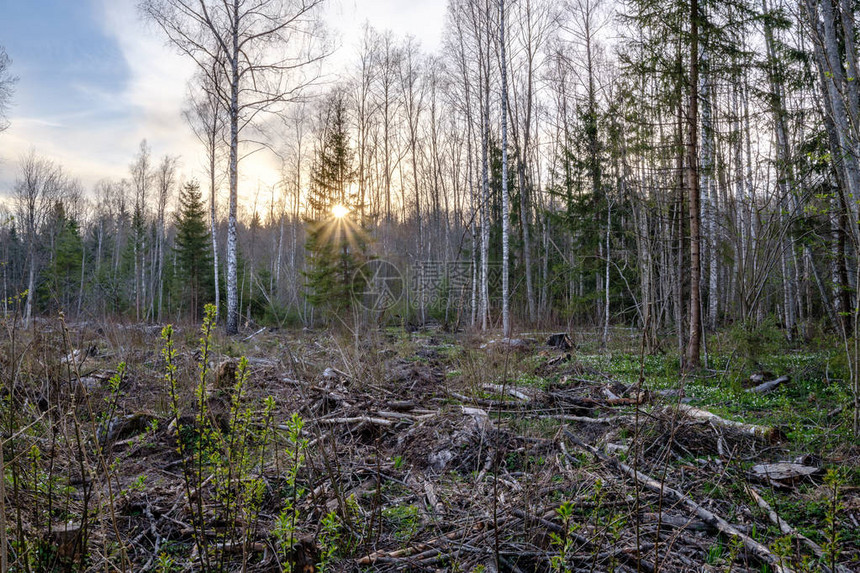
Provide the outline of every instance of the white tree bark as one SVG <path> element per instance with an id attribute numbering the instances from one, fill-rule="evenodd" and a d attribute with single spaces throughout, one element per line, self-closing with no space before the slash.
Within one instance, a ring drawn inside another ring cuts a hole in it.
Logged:
<path id="1" fill-rule="evenodd" d="M 711 77 L 707 50 L 703 49 L 701 56 L 702 73 L 700 77 L 701 105 L 701 181 L 702 215 L 704 231 L 703 246 L 707 246 L 708 274 L 708 327 L 712 330 L 716 330 L 719 303 L 717 250 L 718 246 L 716 184 L 714 174 L 714 163 L 715 149 L 712 107 Z"/>
<path id="2" fill-rule="evenodd" d="M 499 0 L 499 7 L 500 29 L 499 33 L 501 66 L 501 120 L 502 142 L 502 245 L 503 252 L 502 269 L 502 309 L 503 331 L 505 337 L 511 337 L 509 277 L 509 229 L 510 223 L 509 211 L 508 176 L 507 123 L 508 108 L 507 93 L 507 70 L 505 36 L 505 0 Z"/>

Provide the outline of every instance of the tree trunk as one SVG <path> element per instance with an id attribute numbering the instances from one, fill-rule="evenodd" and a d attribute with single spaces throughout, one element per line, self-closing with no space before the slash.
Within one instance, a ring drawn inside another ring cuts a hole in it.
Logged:
<path id="1" fill-rule="evenodd" d="M 610 292 L 609 288 L 610 282 L 610 262 L 611 264 L 610 252 L 611 211 L 612 207 L 611 203 L 607 203 L 607 216 L 605 236 L 605 247 L 604 251 L 605 263 L 604 298 L 604 313 L 603 311 L 604 324 L 602 340 L 602 346 L 606 349 L 609 339 L 610 317 Z M 647 325 L 643 325 L 643 328 L 647 328 Z"/>
<path id="2" fill-rule="evenodd" d="M 509 218 L 508 171 L 507 130 L 507 71 L 505 37 L 505 0 L 499 0 L 500 18 L 500 46 L 501 68 L 501 119 L 502 141 L 502 245 L 503 252 L 502 273 L 502 308 L 503 332 L 505 337 L 511 337 L 511 330 L 509 300 Z"/>
<path id="3" fill-rule="evenodd" d="M 702 215 L 705 228 L 706 250 L 708 257 L 708 327 L 712 330 L 716 330 L 719 301 L 717 255 L 717 229 L 716 218 L 717 208 L 714 171 L 715 146 L 712 113 L 712 99 L 709 63 L 707 50 L 703 50 L 701 56 L 702 69 L 701 80 L 702 123 L 701 127 L 702 143 L 702 150 L 700 162 L 701 170 L 701 179 Z"/>
<path id="4" fill-rule="evenodd" d="M 481 60 L 481 66 L 483 73 L 483 95 L 482 148 L 482 184 L 481 217 L 481 294 L 480 308 L 481 330 L 487 330 L 489 326 L 489 265 L 488 261 L 489 247 L 489 185 L 489 89 L 489 13 L 487 13 L 487 36 L 486 55 L 479 47 L 479 56 Z"/>
<path id="5" fill-rule="evenodd" d="M 238 20 L 239 0 L 234 0 L 232 5 L 234 21 L 232 32 L 231 76 L 230 83 L 231 94 L 229 115 L 230 125 L 229 182 L 229 203 L 227 237 L 227 310 L 226 333 L 230 335 L 238 333 L 240 312 L 238 287 L 237 228 L 238 163 L 239 83 L 240 79 L 238 65 L 239 65 Z"/>
<path id="6" fill-rule="evenodd" d="M 686 356 L 688 368 L 697 368 L 700 362 L 701 347 L 700 250 L 701 243 L 700 232 L 700 196 L 697 149 L 698 129 L 698 27 L 698 0 L 691 0 L 690 15 L 691 24 L 690 33 L 690 50 L 689 103 L 687 117 L 688 142 L 687 173 L 687 186 L 689 197 L 690 239 L 690 321 L 689 338 Z"/>

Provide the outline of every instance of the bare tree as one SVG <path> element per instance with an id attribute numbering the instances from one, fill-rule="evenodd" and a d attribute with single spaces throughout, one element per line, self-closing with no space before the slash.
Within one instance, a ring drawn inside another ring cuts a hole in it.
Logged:
<path id="1" fill-rule="evenodd" d="M 0 132 L 4 131 L 9 125 L 6 115 L 11 99 L 13 92 L 14 85 L 18 79 L 10 73 L 11 60 L 8 56 L 3 46 L 0 46 Z"/>
<path id="2" fill-rule="evenodd" d="M 161 321 L 163 305 L 164 246 L 166 241 L 165 226 L 165 211 L 172 191 L 177 184 L 177 167 L 178 157 L 165 155 L 156 170 L 155 179 L 157 196 L 156 207 L 156 243 L 153 253 L 154 261 L 152 277 L 153 283 L 150 313 L 156 320 Z M 157 289 L 157 303 L 155 294 Z"/>
<path id="3" fill-rule="evenodd" d="M 227 334 L 238 333 L 239 320 L 237 238 L 237 214 L 240 144 L 249 140 L 242 135 L 261 113 L 275 111 L 296 97 L 314 78 L 302 73 L 312 63 L 320 61 L 328 53 L 316 43 L 322 37 L 320 25 L 316 15 L 324 0 L 141 0 L 141 10 L 162 29 L 172 43 L 184 54 L 192 58 L 202 73 L 210 75 L 214 62 L 224 78 L 224 82 L 214 82 L 220 103 L 227 112 L 229 127 L 229 201 L 227 239 Z"/>
<path id="4" fill-rule="evenodd" d="M 214 64 L 210 74 L 199 73 L 198 90 L 192 89 L 189 95 L 189 108 L 185 110 L 184 116 L 198 139 L 203 143 L 206 153 L 210 195 L 209 205 L 210 211 L 210 233 L 212 245 L 216 322 L 220 314 L 220 282 L 217 234 L 217 211 L 218 167 L 226 132 L 226 114 L 219 101 L 217 87 L 221 82 L 218 75 L 219 67 Z"/>
<path id="5" fill-rule="evenodd" d="M 19 218 L 24 227 L 29 269 L 28 270 L 27 292 L 24 315 L 24 324 L 27 325 L 33 313 L 33 299 L 36 287 L 37 250 L 39 235 L 47 214 L 56 199 L 60 196 L 64 179 L 62 169 L 51 161 L 38 156 L 32 149 L 28 154 L 21 158 L 20 175 L 15 184 L 15 200 Z"/>
<path id="6" fill-rule="evenodd" d="M 134 264 L 134 286 L 136 319 L 141 320 L 143 311 L 146 304 L 146 259 L 144 250 L 146 223 L 148 212 L 148 196 L 154 174 L 151 162 L 151 151 L 145 139 L 140 144 L 137 157 L 130 167 L 130 172 L 134 195 L 134 203 L 132 217 L 132 233 Z"/>

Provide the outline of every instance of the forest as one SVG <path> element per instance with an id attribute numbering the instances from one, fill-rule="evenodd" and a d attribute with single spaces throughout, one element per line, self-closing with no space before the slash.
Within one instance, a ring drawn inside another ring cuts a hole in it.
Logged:
<path id="1" fill-rule="evenodd" d="M 365 24 L 355 45 L 338 46 L 327 29 L 325 0 L 139 0 L 137 19 L 193 67 L 180 127 L 196 137 L 193 158 L 155 151 L 146 138 L 127 159 L 127 173 L 86 186 L 70 166 L 34 147 L 1 167 L 15 183 L 0 192 L 0 270 L 2 277 L 0 360 L 0 571 L 752 571 L 860 571 L 860 100 L 857 3 L 839 0 L 447 0 L 441 49 L 429 52 L 412 36 Z M 0 146 L 10 125 L 22 71 L 0 45 Z M 277 158 L 279 180 L 263 186 L 245 168 L 256 153 Z M 334 72 L 326 62 L 346 51 L 348 64 Z"/>

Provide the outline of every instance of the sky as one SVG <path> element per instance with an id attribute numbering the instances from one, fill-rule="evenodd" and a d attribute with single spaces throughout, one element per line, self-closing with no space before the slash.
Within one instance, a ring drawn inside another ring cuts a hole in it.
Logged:
<path id="1" fill-rule="evenodd" d="M 194 71 L 193 64 L 167 45 L 159 30 L 140 19 L 134 0 L 0 0 L 0 42 L 12 60 L 11 71 L 18 79 L 8 117 L 12 125 L 0 135 L 0 197 L 12 193 L 20 157 L 31 150 L 62 165 L 67 173 L 77 178 L 90 190 L 99 179 L 125 177 L 142 139 L 146 139 L 156 160 L 165 154 L 179 155 L 183 177 L 205 179 L 203 150 L 181 116 L 187 92 L 187 83 Z M 328 64 L 330 73 L 336 74 L 354 59 L 363 24 L 417 38 L 426 51 L 436 51 L 440 45 L 447 0 L 329 0 L 324 14 L 331 36 L 340 45 Z M 270 187 L 278 180 L 278 162 L 272 155 L 261 153 L 253 155 L 240 167 L 246 175 L 243 185 Z"/>

